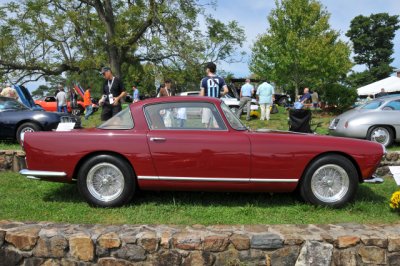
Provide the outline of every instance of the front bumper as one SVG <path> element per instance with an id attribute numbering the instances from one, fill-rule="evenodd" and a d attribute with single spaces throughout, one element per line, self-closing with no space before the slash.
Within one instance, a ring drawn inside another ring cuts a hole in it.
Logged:
<path id="1" fill-rule="evenodd" d="M 30 179 L 40 180 L 43 179 L 55 179 L 55 180 L 64 178 L 68 175 L 64 172 L 46 171 L 34 170 L 22 169 L 19 173 L 24 176 L 25 176 Z"/>

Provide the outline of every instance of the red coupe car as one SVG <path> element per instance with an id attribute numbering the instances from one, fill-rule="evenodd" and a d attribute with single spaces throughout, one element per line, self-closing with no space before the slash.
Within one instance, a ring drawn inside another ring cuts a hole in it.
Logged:
<path id="1" fill-rule="evenodd" d="M 304 200 L 312 204 L 336 207 L 341 207 L 354 198 L 359 183 L 373 179 L 373 175 L 385 151 L 383 146 L 373 142 L 343 138 L 276 131 L 249 131 L 221 100 L 204 97 L 169 97 L 146 100 L 133 104 L 97 128 L 78 130 L 67 132 L 41 132 L 24 134 L 23 145 L 26 155 L 27 168 L 19 173 L 30 178 L 61 182 L 77 182 L 81 194 L 91 205 L 105 207 L 119 206 L 130 202 L 137 190 L 177 190 L 267 192 L 291 192 L 298 189 Z"/>

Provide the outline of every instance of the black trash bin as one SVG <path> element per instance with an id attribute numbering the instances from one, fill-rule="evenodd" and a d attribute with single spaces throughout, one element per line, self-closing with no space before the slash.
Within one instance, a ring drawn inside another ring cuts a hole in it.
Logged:
<path id="1" fill-rule="evenodd" d="M 313 133 L 311 129 L 311 123 L 312 115 L 310 110 L 300 109 L 290 109 L 289 112 L 289 131 L 305 133 Z"/>

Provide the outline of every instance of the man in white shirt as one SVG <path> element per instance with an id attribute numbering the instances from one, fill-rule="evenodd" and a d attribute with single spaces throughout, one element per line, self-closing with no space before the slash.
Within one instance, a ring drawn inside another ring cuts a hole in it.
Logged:
<path id="1" fill-rule="evenodd" d="M 66 94 L 63 87 L 59 91 L 56 96 L 57 104 L 57 111 L 59 112 L 63 112 L 67 113 L 68 112 L 67 107 L 67 103 Z"/>

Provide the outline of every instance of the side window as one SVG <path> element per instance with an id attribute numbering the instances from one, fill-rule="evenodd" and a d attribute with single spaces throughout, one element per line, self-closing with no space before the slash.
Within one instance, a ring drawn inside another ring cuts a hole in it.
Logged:
<path id="1" fill-rule="evenodd" d="M 213 104 L 197 102 L 187 102 L 185 103 L 165 103 L 150 105 L 145 107 L 145 115 L 150 129 L 153 130 L 221 130 L 226 130 L 226 127 L 217 108 Z"/>
<path id="2" fill-rule="evenodd" d="M 385 105 L 382 109 L 385 110 L 394 110 L 399 111 L 400 109 L 400 100 L 395 100 L 397 101 L 392 101 Z"/>

